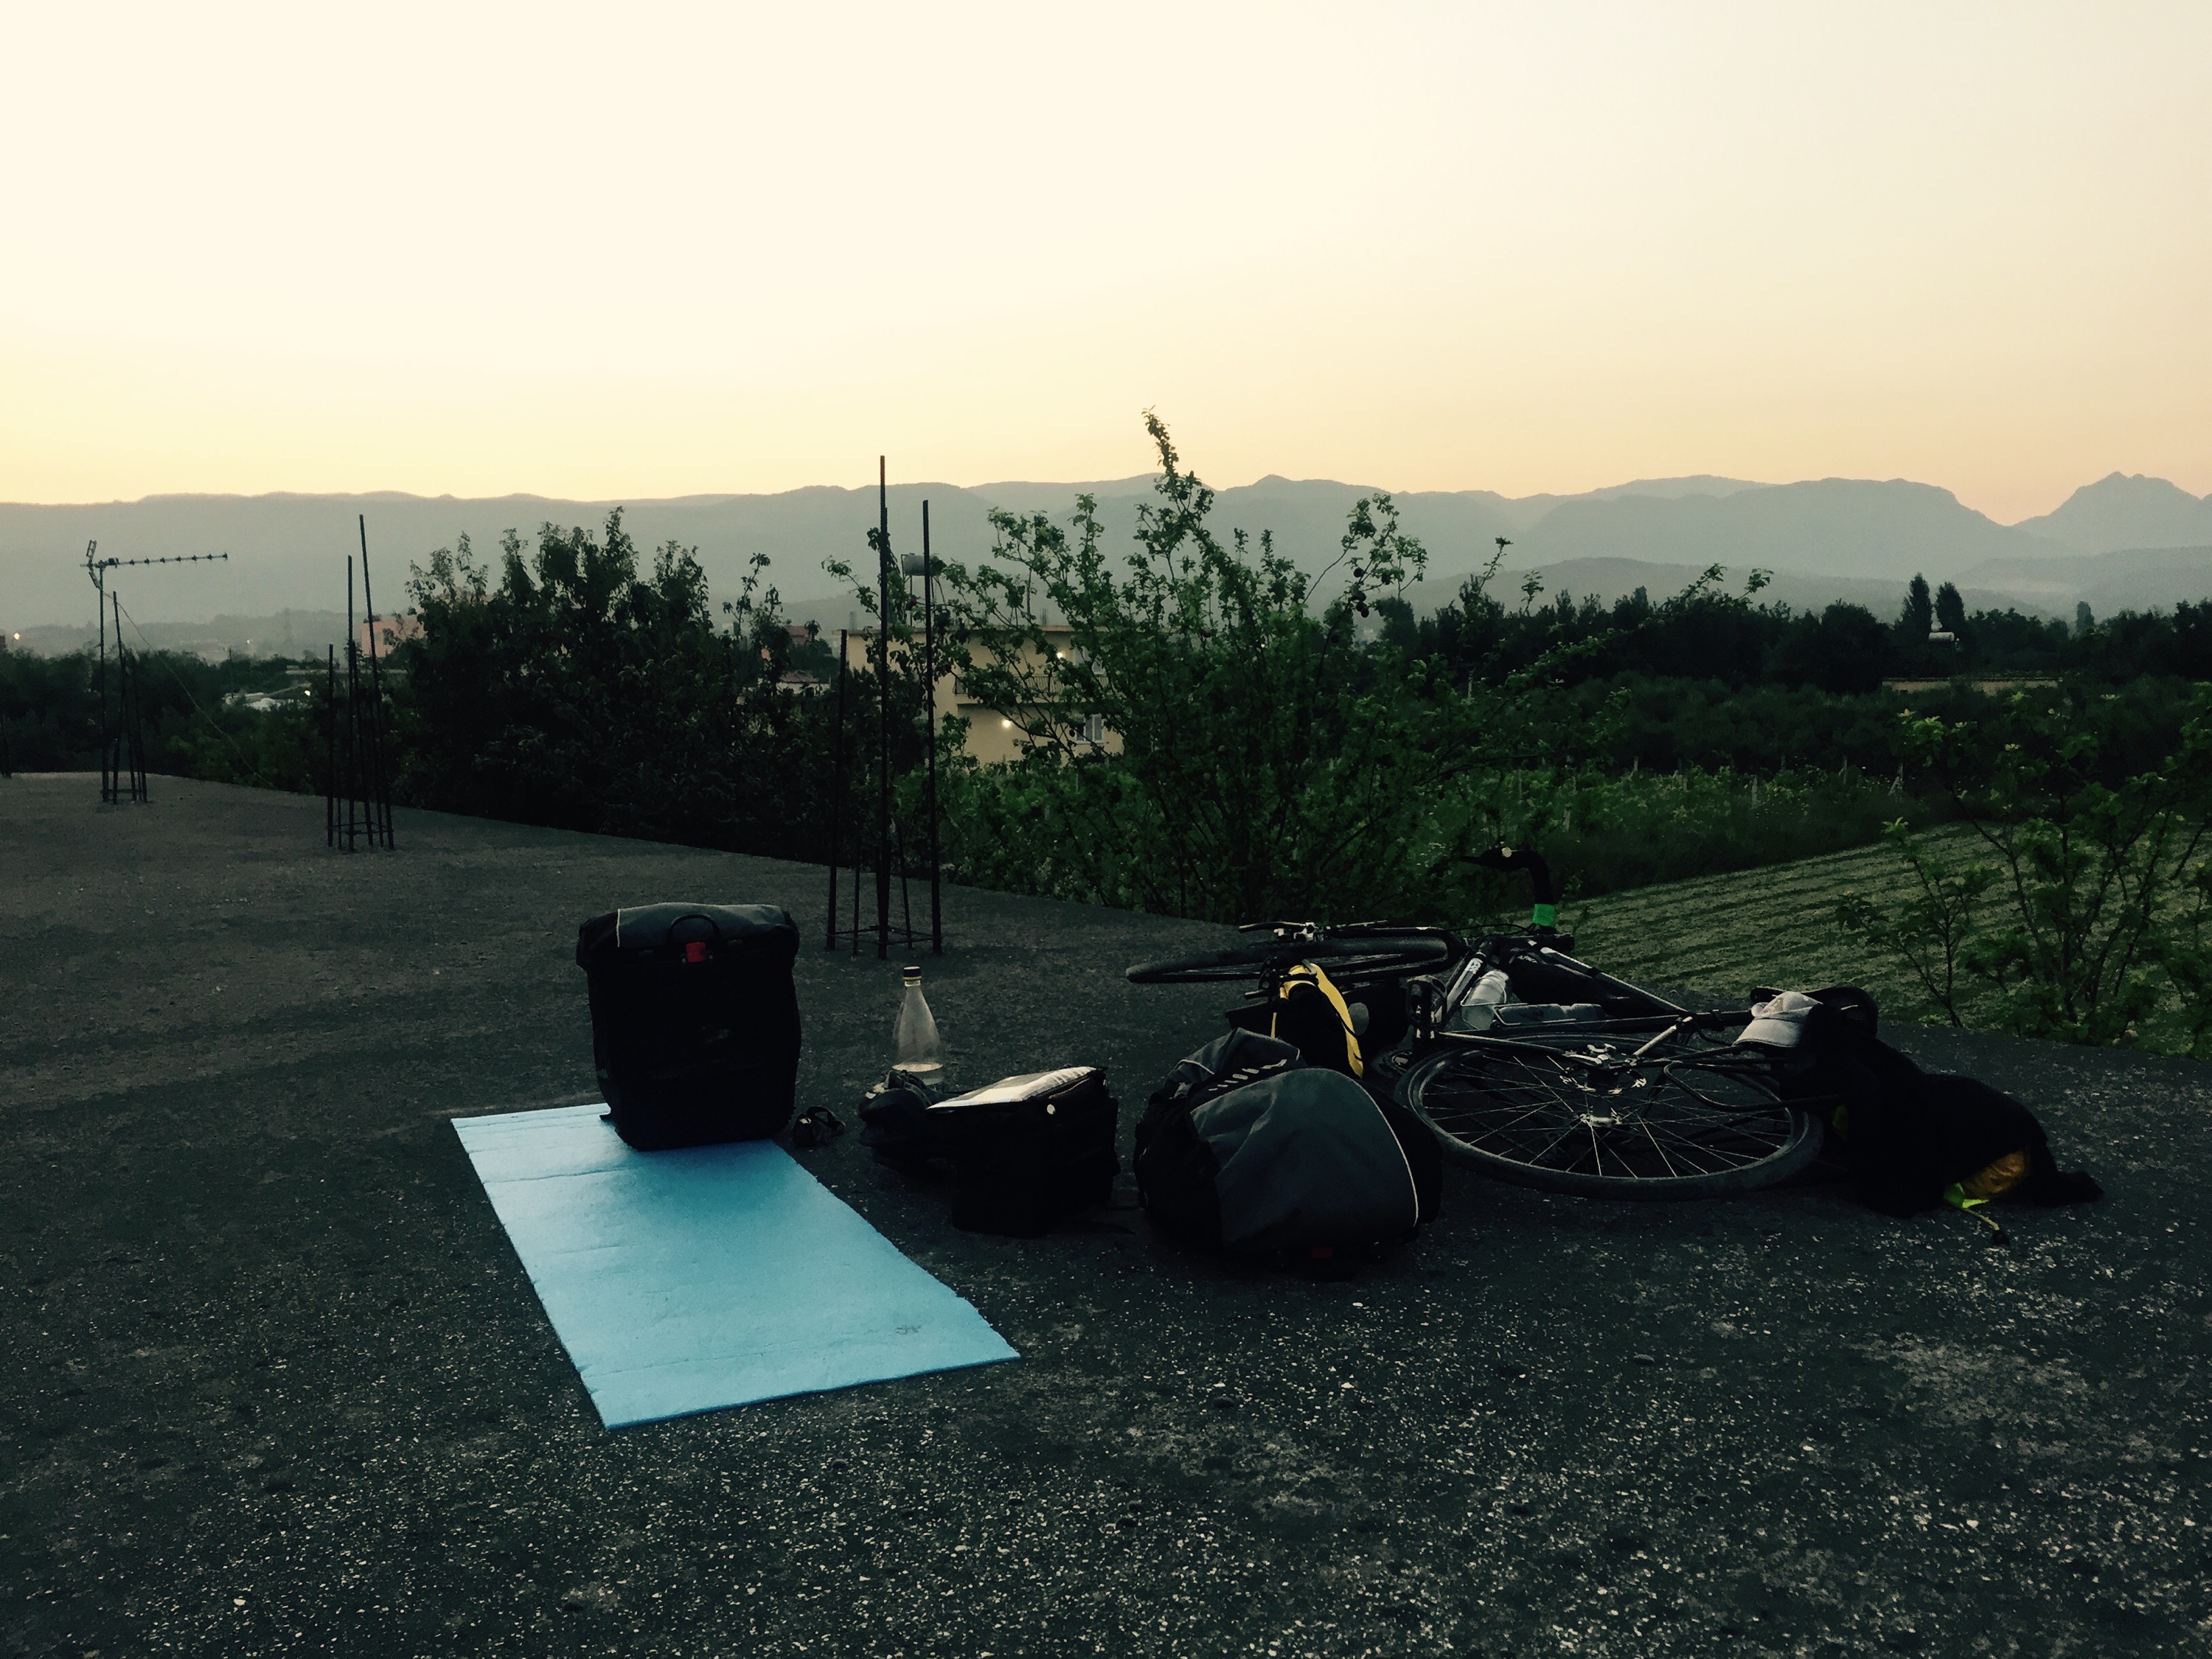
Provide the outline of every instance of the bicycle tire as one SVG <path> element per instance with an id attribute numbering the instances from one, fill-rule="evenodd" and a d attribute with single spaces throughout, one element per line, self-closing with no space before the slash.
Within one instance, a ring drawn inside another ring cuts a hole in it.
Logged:
<path id="1" fill-rule="evenodd" d="M 1410 936 L 1388 942 L 1325 939 L 1300 944 L 1268 939 L 1134 964 L 1125 970 L 1125 978 L 1136 984 L 1221 982 L 1259 979 L 1271 963 L 1312 961 L 1323 965 L 1333 976 L 1356 979 L 1414 974 L 1439 964 L 1451 954 L 1444 940 L 1424 936 Z"/>
<path id="2" fill-rule="evenodd" d="M 1735 1064 L 1721 1056 L 1631 1058 L 1617 1054 L 1577 1054 L 1547 1044 L 1471 1037 L 1410 1067 L 1399 1085 L 1400 1099 L 1435 1130 L 1447 1156 L 1507 1182 L 1574 1195 L 1656 1200 L 1726 1196 L 1769 1187 L 1802 1170 L 1820 1154 L 1822 1131 L 1813 1117 L 1784 1102 L 1751 1063 Z"/>

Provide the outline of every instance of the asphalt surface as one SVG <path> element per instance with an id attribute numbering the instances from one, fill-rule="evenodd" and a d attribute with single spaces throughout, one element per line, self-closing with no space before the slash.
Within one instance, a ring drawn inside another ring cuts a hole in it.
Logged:
<path id="1" fill-rule="evenodd" d="M 823 872 L 803 866 L 402 811 L 396 854 L 325 852 L 319 802 L 156 778 L 150 807 L 100 812 L 91 778 L 33 776 L 0 783 L 0 1654 L 2154 1654 L 2212 1651 L 2205 1181 L 2212 1170 L 2212 1073 L 2188 1063 L 1929 1033 L 1908 1046 L 2020 1093 L 2112 1193 L 2101 1206 L 2013 1214 L 2008 1249 L 1950 1213 L 1902 1223 L 1860 1211 L 1832 1184 L 1701 1204 L 1631 1206 L 1536 1195 L 1449 1170 L 1440 1223 L 1388 1262 L 1325 1283 L 1193 1255 L 1152 1233 L 1131 1200 L 1030 1243 L 954 1231 L 945 1191 L 878 1170 L 851 1136 L 799 1158 L 913 1257 L 970 1299 L 1023 1353 L 1018 1362 L 605 1432 L 560 1349 L 447 1120 L 594 1098 L 575 923 L 615 905 L 677 898 L 786 903 L 804 921 L 802 1101 L 843 1110 L 888 1060 L 900 965 L 823 951 Z M 1218 992 L 1127 986 L 1123 966 L 1217 936 L 1199 925 L 957 890 L 927 990 L 964 1080 L 1077 1060 L 1108 1066 L 1129 1127 L 1153 1079 L 1217 1029 Z"/>

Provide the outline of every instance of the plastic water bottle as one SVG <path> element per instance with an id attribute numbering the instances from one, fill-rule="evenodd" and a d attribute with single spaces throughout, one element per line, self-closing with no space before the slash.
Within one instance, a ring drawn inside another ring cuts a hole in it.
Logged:
<path id="1" fill-rule="evenodd" d="M 896 1024 L 895 1069 L 926 1085 L 936 1085 L 943 1076 L 943 1051 L 938 1029 L 921 988 L 921 970 L 919 965 L 908 965 L 903 969 L 903 997 Z"/>

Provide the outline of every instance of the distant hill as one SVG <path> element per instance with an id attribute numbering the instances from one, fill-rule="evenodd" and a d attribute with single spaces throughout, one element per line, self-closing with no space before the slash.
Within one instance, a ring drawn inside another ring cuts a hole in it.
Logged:
<path id="1" fill-rule="evenodd" d="M 2190 547 L 2212 544 L 2212 496 L 2199 498 L 2164 479 L 2116 473 L 2079 489 L 2053 513 L 2021 522 L 2015 528 L 2084 553 Z"/>
<path id="2" fill-rule="evenodd" d="M 1736 584 L 1753 564 L 1814 580 L 1806 592 L 1889 592 L 1917 571 L 1937 581 L 1994 564 L 2024 567 L 2070 556 L 2051 528 L 2091 539 L 2157 511 L 2177 523 L 2212 508 L 2167 483 L 2116 477 L 2079 491 L 2058 512 L 2024 526 L 2002 526 L 1936 487 L 1905 481 L 1822 480 L 1771 485 L 1715 477 L 1639 480 L 1579 495 L 1509 498 L 1489 490 L 1397 494 L 1403 526 L 1428 546 L 1432 559 L 1421 603 L 1441 604 L 1508 538 L 1508 567 L 1518 570 L 1578 561 L 1631 561 L 1693 571 L 1718 562 Z M 404 608 L 408 566 L 466 532 L 488 566 L 506 529 L 531 537 L 541 522 L 599 526 L 615 503 L 520 495 L 473 499 L 374 495 L 167 495 L 127 502 L 58 506 L 0 504 L 0 625 L 13 629 L 91 623 L 92 592 L 81 567 L 87 539 L 120 558 L 228 550 L 228 564 L 118 570 L 113 580 L 132 616 L 149 624 L 343 611 L 345 557 L 358 551 L 356 514 L 366 514 L 380 611 Z M 866 562 L 866 532 L 876 521 L 875 490 L 822 486 L 770 495 L 704 495 L 628 502 L 625 522 L 641 550 L 672 539 L 696 549 L 717 599 L 734 598 L 749 556 L 769 554 L 771 580 L 798 613 L 839 626 L 850 605 L 820 568 L 829 556 Z M 1004 481 L 970 488 L 911 483 L 890 489 L 894 546 L 918 552 L 921 501 L 932 502 L 933 547 L 940 557 L 970 562 L 988 551 L 992 507 L 1066 516 L 1079 491 L 1097 495 L 1109 549 L 1127 547 L 1150 477 L 1082 483 Z M 1346 510 L 1370 486 L 1272 476 L 1218 493 L 1217 526 L 1272 532 L 1277 546 L 1310 572 L 1335 558 Z M 2132 547 L 2212 544 L 2212 527 L 2187 537 L 2136 538 Z M 2021 573 L 2006 590 L 1978 574 L 1974 588 L 2028 593 Z"/>
<path id="3" fill-rule="evenodd" d="M 2050 547 L 1966 507 L 1947 490 L 1901 480 L 1881 482 L 1828 478 L 1714 496 L 1584 498 L 1561 503 L 1522 534 L 1517 556 L 1532 563 L 1571 557 L 1631 557 L 1703 566 L 1711 562 L 1856 579 L 1907 579 L 1918 571 L 1936 580 L 1984 559 L 2048 553 Z"/>
<path id="4" fill-rule="evenodd" d="M 2199 546 L 2124 550 L 2096 555 L 1988 561 L 1961 573 L 1960 582 L 2013 595 L 2023 609 L 2033 606 L 2071 621 L 2076 604 L 2086 601 L 2100 618 L 2123 610 L 2171 609 L 2177 602 L 2212 600 L 2212 544 Z"/>

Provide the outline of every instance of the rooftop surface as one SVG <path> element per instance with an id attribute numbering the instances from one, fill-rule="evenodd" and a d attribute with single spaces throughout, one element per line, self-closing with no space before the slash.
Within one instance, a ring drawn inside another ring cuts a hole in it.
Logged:
<path id="1" fill-rule="evenodd" d="M 801 1103 L 849 1109 L 888 1060 L 900 965 L 823 950 L 823 872 L 796 865 L 401 811 L 397 853 L 327 853 L 316 800 L 155 778 L 150 806 L 100 812 L 94 778 L 43 775 L 0 784 L 0 1654 L 1592 1655 L 2204 1653 L 2212 1644 L 2205 1180 L 2212 1172 L 2212 1073 L 2193 1064 L 1928 1030 L 1905 1046 L 2019 1093 L 2112 1195 L 2094 1207 L 2015 1212 L 2008 1249 L 1955 1214 L 1893 1221 L 1821 1185 L 1709 1203 L 1632 1206 L 1544 1196 L 1448 1170 L 1441 1221 L 1393 1258 L 1343 1282 L 1319 1282 L 1188 1253 L 1149 1229 L 1124 1175 L 1115 1207 L 1036 1242 L 956 1232 L 945 1191 L 879 1170 L 852 1136 L 798 1157 L 896 1243 L 970 1300 L 1022 1352 L 1018 1362 L 605 1432 L 556 1340 L 447 1120 L 595 1099 L 576 922 L 614 906 L 671 898 L 784 903 L 803 921 Z M 1218 936 L 1199 924 L 956 890 L 927 990 L 963 1081 L 1079 1060 L 1108 1066 L 1128 1131 L 1158 1074 L 1217 1030 L 1220 990 L 1131 988 L 1121 969 Z"/>

